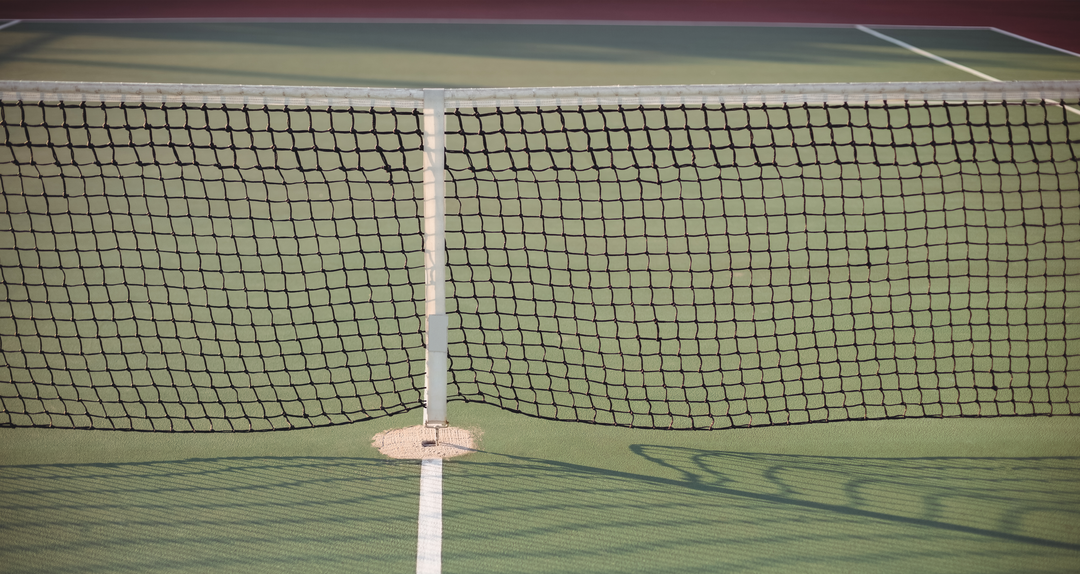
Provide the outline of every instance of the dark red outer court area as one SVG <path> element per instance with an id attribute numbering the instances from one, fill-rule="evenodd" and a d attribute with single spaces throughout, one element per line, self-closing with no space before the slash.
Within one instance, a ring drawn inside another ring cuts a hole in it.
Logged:
<path id="1" fill-rule="evenodd" d="M 353 1 L 345 0 L 108 0 L 95 2 L 86 0 L 0 0 L 0 19 L 231 18 L 367 18 L 410 19 L 521 19 L 805 23 L 995 27 L 1075 52 L 1080 52 L 1080 0 L 666 0 L 475 0 L 457 1 L 413 0 Z"/>

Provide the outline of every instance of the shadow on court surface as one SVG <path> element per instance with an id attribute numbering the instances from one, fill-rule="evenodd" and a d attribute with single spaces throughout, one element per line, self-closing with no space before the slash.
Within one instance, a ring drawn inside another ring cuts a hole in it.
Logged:
<path id="1" fill-rule="evenodd" d="M 553 59 L 570 61 L 633 62 L 689 57 L 698 58 L 714 54 L 702 49 L 715 48 L 730 56 L 762 61 L 812 61 L 851 56 L 846 47 L 879 47 L 881 42 L 851 28 L 822 29 L 815 28 L 635 26 L 513 24 L 347 23 L 165 23 L 25 22 L 13 31 L 40 32 L 7 49 L 3 57 L 26 56 L 36 49 L 71 36 L 120 40 L 148 40 L 192 44 L 206 43 L 245 44 L 307 48 L 438 54 L 523 59 Z M 822 52 L 790 51 L 791 46 L 818 43 Z M 761 42 L 764 33 L 777 42 Z"/>
<path id="2" fill-rule="evenodd" d="M 257 458 L 219 458 L 145 463 L 0 466 L 0 571 L 69 573 L 164 572 L 409 572 L 415 569 L 419 462 L 356 458 L 261 457 Z"/>
<path id="3" fill-rule="evenodd" d="M 628 471 L 544 459 L 483 453 L 446 463 L 444 474 L 444 572 L 792 571 L 1012 571 L 1045 572 L 1070 570 L 1080 556 L 1080 457 L 1002 458 L 871 458 L 741 453 L 641 444 L 630 447 Z M 374 458 L 265 456 L 106 464 L 0 465 L 0 560 L 4 572 L 282 572 L 307 571 L 409 572 L 415 569 L 419 463 Z"/>
<path id="4" fill-rule="evenodd" d="M 950 80 L 969 79 L 967 75 L 908 52 L 852 28 L 822 28 L 545 25 L 298 23 L 64 23 L 26 22 L 5 30 L 0 39 L 0 76 L 22 79 L 395 86 L 400 87 L 445 87 L 571 85 Z M 998 59 L 1022 41 L 1002 37 L 1004 43 L 983 46 L 989 59 Z M 1061 59 L 1045 55 L 1049 59 L 1025 62 L 1025 68 L 1056 69 Z"/>
<path id="5" fill-rule="evenodd" d="M 891 459 L 734 453 L 637 444 L 630 450 L 653 464 L 651 473 L 621 472 L 545 460 L 511 457 L 503 461 L 486 463 L 466 461 L 446 466 L 444 559 L 446 572 L 493 571 L 519 564 L 516 571 L 665 572 L 741 571 L 854 571 L 903 572 L 924 571 L 1033 572 L 1069 570 L 1080 556 L 1080 458 L 913 458 Z"/>

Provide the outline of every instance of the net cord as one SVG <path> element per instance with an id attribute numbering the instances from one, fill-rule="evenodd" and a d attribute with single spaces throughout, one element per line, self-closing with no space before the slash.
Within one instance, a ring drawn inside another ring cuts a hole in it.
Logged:
<path id="1" fill-rule="evenodd" d="M 772 104 L 795 103 L 822 104 L 902 101 L 914 102 L 1068 100 L 1080 92 L 1080 80 L 1057 81 L 985 82 L 853 83 L 710 85 L 448 89 L 443 90 L 445 109 L 529 106 L 644 106 L 730 104 Z M 220 104 L 329 107 L 392 107 L 418 109 L 425 107 L 424 96 L 429 90 L 385 88 L 367 88 L 185 84 L 0 81 L 0 100 L 92 102 Z"/>

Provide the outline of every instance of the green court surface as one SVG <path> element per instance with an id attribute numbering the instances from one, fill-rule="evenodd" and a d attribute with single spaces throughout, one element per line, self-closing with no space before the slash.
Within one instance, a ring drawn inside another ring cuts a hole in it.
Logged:
<path id="1" fill-rule="evenodd" d="M 447 572 L 1069 572 L 1080 563 L 1080 417 L 866 421 L 710 431 L 654 431 L 541 420 L 489 406 L 450 402 L 450 422 L 481 434 L 478 452 L 445 462 L 443 485 L 443 570 Z M 380 430 L 416 425 L 420 414 L 412 413 L 339 427 L 270 433 L 177 435 L 48 429 L 0 429 L 0 572 L 413 572 L 416 568 L 419 462 L 388 460 L 369 445 Z M 0 31 L 0 79 L 419 87 L 975 80 L 973 76 L 852 28 L 719 26 L 301 23 L 24 23 Z M 885 34 L 1000 79 L 1080 79 L 1080 58 L 986 30 L 881 29 Z M 535 218 L 575 207 L 573 199 L 549 205 L 554 186 L 538 183 Z M 1080 207 L 1076 191 L 1057 206 L 1068 224 Z M 463 245 L 447 245 L 467 262 L 477 262 Z M 1017 189 L 1030 189 L 1031 175 L 1014 177 Z M 464 215 L 455 224 L 487 229 Z M 491 325 L 467 324 L 480 335 Z M 629 226 L 646 224 L 622 213 Z"/>
<path id="2" fill-rule="evenodd" d="M 123 23 L 105 24 L 28 22 L 3 30 L 0 36 L 0 76 L 4 79 L 412 87 L 508 87 L 512 86 L 923 81 L 968 80 L 972 77 L 851 28 L 774 28 L 746 26 L 645 26 L 445 24 Z M 986 72 L 1004 79 L 1080 79 L 1080 59 L 989 31 L 885 30 L 901 38 L 923 41 L 972 66 L 988 64 Z"/>
<path id="3" fill-rule="evenodd" d="M 717 571 L 1068 572 L 1080 555 L 1080 425 L 1068 418 L 855 422 L 731 431 L 673 432 L 600 427 L 536 420 L 485 406 L 451 404 L 454 424 L 482 431 L 479 452 L 447 462 L 444 474 L 444 572 L 713 572 Z M 0 469 L 0 526 L 5 534 L 0 550 L 5 572 L 332 572 L 414 572 L 419 462 L 387 460 L 368 444 L 377 431 L 417 422 L 408 415 L 342 427 L 253 435 L 159 435 L 40 429 L 3 430 L 3 465 Z"/>
<path id="4" fill-rule="evenodd" d="M 955 421 L 924 421 L 899 429 L 884 423 L 841 423 L 838 428 L 772 429 L 766 432 L 694 433 L 684 438 L 660 431 L 604 429 L 501 418 L 476 408 L 462 415 L 483 425 L 486 437 L 480 454 L 447 466 L 445 477 L 445 571 L 758 572 L 1066 571 L 1080 550 L 1080 530 L 1074 520 L 1080 504 L 1075 423 L 1045 419 L 1034 426 Z M 1032 440 L 1026 431 L 1053 433 L 1054 440 Z"/>

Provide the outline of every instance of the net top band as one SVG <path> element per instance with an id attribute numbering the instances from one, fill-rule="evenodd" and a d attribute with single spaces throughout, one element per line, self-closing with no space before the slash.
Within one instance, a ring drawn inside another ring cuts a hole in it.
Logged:
<path id="1" fill-rule="evenodd" d="M 1061 81 L 777 84 L 637 86 L 521 88 L 455 88 L 443 90 L 446 109 L 500 107 L 600 106 L 659 106 L 725 104 L 832 104 L 877 102 L 1006 101 L 1073 100 L 1080 98 L 1080 80 Z M 0 101 L 167 103 L 261 106 L 348 107 L 357 108 L 384 107 L 423 109 L 425 89 L 190 84 L 0 81 Z"/>

